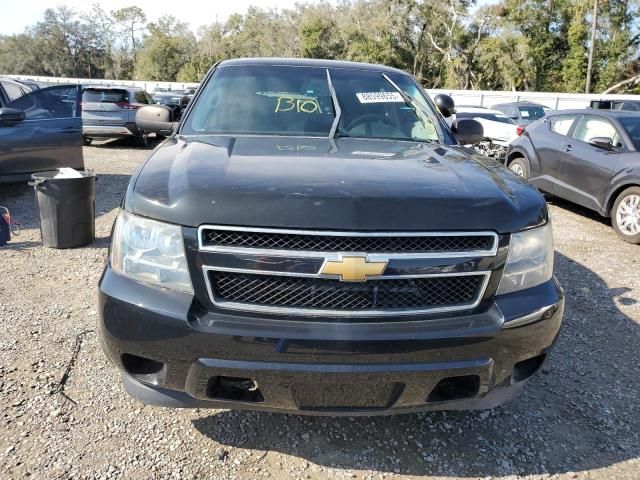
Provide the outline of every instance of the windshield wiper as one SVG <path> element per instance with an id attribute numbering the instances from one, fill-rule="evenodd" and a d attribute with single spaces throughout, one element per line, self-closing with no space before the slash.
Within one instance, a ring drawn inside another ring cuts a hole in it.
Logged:
<path id="1" fill-rule="evenodd" d="M 330 74 L 329 69 L 326 69 L 328 85 L 332 100 L 335 112 L 335 117 L 330 130 L 329 134 L 329 138 L 335 138 L 337 130 L 341 115 L 341 109 L 339 104 L 337 98 L 335 91 Z"/>
<path id="2" fill-rule="evenodd" d="M 382 77 L 402 96 L 403 100 L 414 112 L 416 116 L 426 129 L 426 127 L 422 118 L 418 114 L 418 110 L 424 114 L 425 114 L 421 106 L 416 102 L 413 99 L 385 74 L 383 72 Z"/>

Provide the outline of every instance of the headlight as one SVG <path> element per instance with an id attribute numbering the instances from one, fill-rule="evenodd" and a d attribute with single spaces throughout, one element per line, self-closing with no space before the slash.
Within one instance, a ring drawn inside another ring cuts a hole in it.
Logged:
<path id="1" fill-rule="evenodd" d="M 138 281 L 189 293 L 193 292 L 184 250 L 184 243 L 180 227 L 140 217 L 121 211 L 118 216 L 113 233 L 111 255 L 111 264 L 113 271 Z"/>
<path id="2" fill-rule="evenodd" d="M 551 279 L 553 272 L 553 240 L 551 223 L 547 223 L 545 226 L 512 234 L 506 263 L 497 292 L 498 295 L 509 293 L 537 286 Z"/>

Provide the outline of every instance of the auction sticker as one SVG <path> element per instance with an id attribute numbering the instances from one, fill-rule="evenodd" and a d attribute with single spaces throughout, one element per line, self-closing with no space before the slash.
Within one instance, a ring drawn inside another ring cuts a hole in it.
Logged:
<path id="1" fill-rule="evenodd" d="M 404 101 L 400 93 L 396 92 L 363 92 L 359 93 L 355 93 L 360 103 L 382 103 L 399 102 L 403 103 Z"/>

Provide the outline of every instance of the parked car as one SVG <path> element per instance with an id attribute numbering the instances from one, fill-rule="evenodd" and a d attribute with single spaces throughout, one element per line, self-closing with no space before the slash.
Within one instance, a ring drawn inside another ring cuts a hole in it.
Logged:
<path id="1" fill-rule="evenodd" d="M 491 109 L 500 111 L 513 120 L 514 120 L 517 125 L 524 126 L 528 125 L 533 122 L 542 118 L 546 115 L 545 106 L 540 104 L 529 102 L 513 102 L 494 105 Z"/>
<path id="2" fill-rule="evenodd" d="M 84 170 L 84 163 L 82 149 L 82 130 L 80 102 L 81 89 L 75 85 L 60 85 L 32 90 L 21 83 L 5 78 L 0 78 L 0 182 L 28 180 L 31 173 L 65 167 Z"/>
<path id="3" fill-rule="evenodd" d="M 468 118 L 476 120 L 483 126 L 484 138 L 476 146 L 479 152 L 492 158 L 504 159 L 507 149 L 508 144 L 522 133 L 524 129 L 500 111 L 487 109 L 482 107 L 456 107 L 456 118 Z"/>
<path id="4" fill-rule="evenodd" d="M 140 87 L 118 86 L 86 86 L 83 92 L 82 103 L 83 136 L 86 144 L 90 144 L 94 138 L 128 138 L 134 141 L 138 146 L 148 146 L 148 133 L 137 128 L 135 121 L 135 111 L 142 106 L 154 103 L 152 97 Z"/>
<path id="5" fill-rule="evenodd" d="M 398 69 L 359 63 L 298 59 L 240 59 L 220 62 L 209 72 L 180 123 L 173 122 L 170 109 L 159 105 L 143 107 L 136 113 L 140 128 L 171 135 L 132 176 L 114 227 L 109 260 L 99 285 L 99 333 L 107 356 L 122 369 L 126 391 L 143 402 L 173 407 L 240 408 L 327 415 L 381 414 L 440 409 L 490 408 L 512 398 L 542 365 L 560 329 L 564 296 L 553 275 L 553 244 L 546 203 L 540 192 L 497 162 L 470 153 L 459 144 L 474 144 L 483 137 L 479 122 L 458 118 L 451 131 L 415 78 Z"/>
<path id="6" fill-rule="evenodd" d="M 590 103 L 590 108 L 594 109 L 617 110 L 637 112 L 640 112 L 640 100 L 592 100 Z"/>
<path id="7" fill-rule="evenodd" d="M 544 119 L 528 126 L 522 136 L 512 142 L 508 150 L 506 162 L 508 167 L 544 191 L 591 209 L 606 217 L 611 217 L 613 228 L 624 241 L 640 244 L 640 114 L 622 111 L 592 110 L 555 111 Z"/>
<path id="8" fill-rule="evenodd" d="M 152 96 L 154 103 L 167 106 L 172 108 L 175 120 L 179 120 L 180 119 L 184 110 L 187 106 L 190 100 L 189 96 L 183 94 L 167 93 L 157 93 Z"/>

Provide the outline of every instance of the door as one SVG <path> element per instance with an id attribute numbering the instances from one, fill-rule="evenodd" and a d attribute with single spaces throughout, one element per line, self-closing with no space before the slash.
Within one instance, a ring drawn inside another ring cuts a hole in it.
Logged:
<path id="1" fill-rule="evenodd" d="M 5 123 L 0 122 L 0 180 L 9 175 L 24 175 L 35 172 L 55 169 L 61 167 L 84 168 L 82 148 L 82 128 L 80 106 L 80 87 L 73 85 L 65 85 L 40 89 L 10 100 L 5 94 L 1 100 L 2 106 L 22 110 L 25 115 L 25 120 Z"/>
<path id="2" fill-rule="evenodd" d="M 559 115 L 552 115 L 530 130 L 529 134 L 536 151 L 538 162 L 531 160 L 529 181 L 542 190 L 549 193 L 556 193 L 557 185 L 560 180 L 563 155 L 562 146 L 570 140 L 569 136 L 577 116 L 576 114 L 563 114 Z"/>
<path id="3" fill-rule="evenodd" d="M 570 137 L 562 146 L 563 155 L 559 178 L 557 194 L 569 200 L 600 212 L 620 152 L 623 147 L 621 138 L 615 127 L 607 118 L 592 114 L 587 114 L 580 117 Z M 605 137 L 609 139 L 612 147 L 608 149 L 592 145 L 588 142 L 595 137 Z"/>

